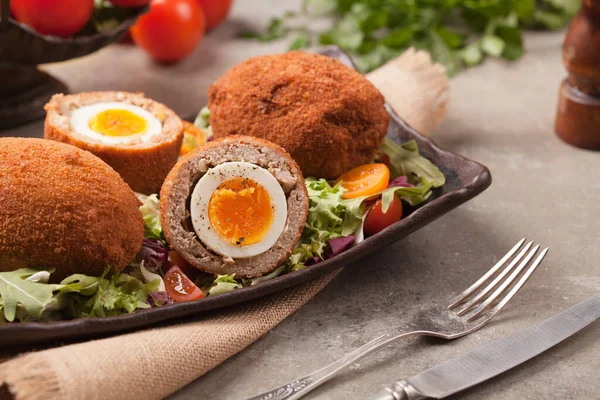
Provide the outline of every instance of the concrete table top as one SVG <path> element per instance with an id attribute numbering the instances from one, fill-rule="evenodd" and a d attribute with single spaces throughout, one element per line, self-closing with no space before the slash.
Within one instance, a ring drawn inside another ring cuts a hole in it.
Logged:
<path id="1" fill-rule="evenodd" d="M 566 75 L 559 56 L 564 32 L 527 34 L 527 55 L 516 63 L 488 60 L 482 66 L 465 71 L 451 80 L 452 102 L 448 117 L 435 133 L 435 139 L 442 147 L 483 163 L 491 170 L 494 182 L 482 195 L 409 237 L 347 267 L 323 292 L 257 342 L 172 396 L 172 400 L 203 399 L 242 399 L 306 374 L 329 363 L 406 320 L 416 311 L 448 300 L 482 274 L 518 240 L 525 236 L 551 248 L 547 258 L 530 282 L 495 321 L 478 332 L 452 342 L 424 339 L 409 339 L 391 345 L 356 364 L 335 379 L 308 395 L 306 399 L 360 399 L 395 379 L 410 376 L 482 344 L 495 340 L 549 317 L 600 290 L 600 247 L 596 245 L 600 228 L 600 153 L 579 150 L 562 143 L 552 132 L 559 82 Z M 206 87 L 226 69 L 250 56 L 286 50 L 287 41 L 263 44 L 234 39 L 244 23 L 262 27 L 268 19 L 301 2 L 237 1 L 229 21 L 207 36 L 192 57 L 173 67 L 153 64 L 138 48 L 116 44 L 85 58 L 47 66 L 47 70 L 65 81 L 73 92 L 105 89 L 139 91 L 167 104 L 185 117 L 194 115 L 206 102 Z M 597 322 L 575 336 L 533 360 L 494 379 L 454 397 L 473 399 L 599 398 L 600 326 Z M 8 131 L 0 131 L 0 136 L 43 136 L 40 122 Z"/>

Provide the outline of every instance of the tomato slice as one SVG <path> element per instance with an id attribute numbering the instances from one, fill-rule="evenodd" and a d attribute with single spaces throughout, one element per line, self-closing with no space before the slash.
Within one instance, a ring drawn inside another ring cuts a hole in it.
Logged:
<path id="1" fill-rule="evenodd" d="M 175 251 L 169 251 L 167 260 L 162 267 L 163 274 L 166 274 L 167 271 L 174 266 L 178 266 L 185 275 L 192 280 L 195 280 L 202 272 L 193 266 L 178 253 Z"/>
<path id="2" fill-rule="evenodd" d="M 372 163 L 359 166 L 343 174 L 336 182 L 336 184 L 342 181 L 342 185 L 346 190 L 342 196 L 343 198 L 348 199 L 375 194 L 387 188 L 389 182 L 390 174 L 389 168 L 385 164 L 379 163 Z"/>
<path id="3" fill-rule="evenodd" d="M 196 300 L 204 297 L 204 295 L 200 289 L 184 274 L 179 266 L 172 266 L 167 272 L 164 277 L 165 288 L 170 297 L 176 302 L 182 302 Z"/>
<path id="4" fill-rule="evenodd" d="M 382 200 L 378 200 L 365 219 L 363 230 L 366 235 L 373 235 L 377 233 L 401 219 L 403 210 L 401 200 L 395 195 L 385 215 L 382 210 Z"/>

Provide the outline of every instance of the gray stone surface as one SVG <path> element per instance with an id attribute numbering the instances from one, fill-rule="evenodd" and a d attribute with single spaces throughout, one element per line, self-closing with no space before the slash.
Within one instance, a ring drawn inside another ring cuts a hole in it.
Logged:
<path id="1" fill-rule="evenodd" d="M 305 374 L 332 361 L 407 319 L 417 310 L 446 301 L 489 268 L 513 243 L 525 236 L 551 247 L 549 256 L 527 286 L 492 324 L 470 336 L 451 342 L 426 339 L 409 339 L 389 346 L 357 364 L 305 398 L 310 399 L 359 399 L 388 382 L 417 373 L 456 355 L 540 321 L 600 290 L 600 250 L 597 244 L 600 210 L 600 153 L 578 150 L 562 143 L 553 134 L 553 121 L 559 82 L 565 74 L 559 57 L 563 33 L 545 34 L 527 35 L 528 54 L 515 64 L 491 60 L 452 79 L 452 103 L 448 117 L 436 133 L 435 140 L 442 146 L 489 166 L 494 180 L 491 188 L 472 201 L 403 240 L 346 268 L 323 292 L 253 345 L 171 397 L 175 400 L 200 399 L 242 399 Z M 74 91 L 105 89 L 139 90 L 169 105 L 184 116 L 192 115 L 206 102 L 206 86 L 233 64 L 252 55 L 285 50 L 285 42 L 263 45 L 233 39 L 240 26 L 248 21 L 260 26 L 271 16 L 299 2 L 237 1 L 230 21 L 207 37 L 195 54 L 185 62 L 169 68 L 151 63 L 138 49 L 115 45 L 89 57 L 47 67 L 51 72 L 64 79 Z M 600 327 L 597 323 L 532 361 L 455 398 L 524 399 L 558 398 L 599 399 Z M 42 136 L 40 123 L 9 132 L 13 135 Z"/>

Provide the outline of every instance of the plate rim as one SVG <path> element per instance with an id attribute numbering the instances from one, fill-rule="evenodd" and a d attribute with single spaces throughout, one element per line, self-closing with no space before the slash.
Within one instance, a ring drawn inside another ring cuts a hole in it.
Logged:
<path id="1" fill-rule="evenodd" d="M 412 128 L 403 120 L 386 103 L 386 108 L 391 118 L 390 127 L 394 126 L 416 140 L 421 151 L 427 154 L 429 159 L 433 154 L 439 159 L 450 161 L 454 164 L 472 170 L 473 179 L 469 182 L 461 181 L 462 185 L 428 202 L 416 209 L 405 218 L 376 235 L 367 238 L 360 244 L 336 256 L 292 273 L 280 276 L 253 286 L 246 287 L 212 297 L 207 297 L 196 301 L 142 310 L 113 317 L 100 317 L 82 318 L 64 321 L 9 323 L 0 326 L 0 348 L 16 345 L 27 345 L 60 340 L 78 339 L 127 333 L 133 330 L 184 317 L 203 314 L 226 307 L 239 305 L 313 280 L 319 276 L 342 268 L 366 255 L 401 239 L 430 223 L 483 192 L 491 185 L 492 179 L 490 171 L 486 166 L 455 153 L 442 149 L 432 140 L 424 136 Z M 335 46 L 329 46 L 322 49 L 320 53 L 336 58 L 347 64 L 353 65 L 349 57 Z"/>

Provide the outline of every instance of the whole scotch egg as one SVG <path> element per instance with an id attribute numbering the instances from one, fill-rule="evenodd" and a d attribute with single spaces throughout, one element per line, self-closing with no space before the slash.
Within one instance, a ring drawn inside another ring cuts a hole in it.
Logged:
<path id="1" fill-rule="evenodd" d="M 95 154 L 116 170 L 134 191 L 146 194 L 158 193 L 164 179 L 178 158 L 183 138 L 183 123 L 176 114 L 164 105 L 147 98 L 141 94 L 122 92 L 90 92 L 71 95 L 56 94 L 45 107 L 47 113 L 44 132 L 44 138 L 71 144 Z"/>
<path id="2" fill-rule="evenodd" d="M 239 278 L 249 278 L 263 275 L 273 270 L 287 259 L 300 238 L 308 214 L 308 194 L 301 171 L 293 159 L 279 146 L 264 140 L 242 136 L 236 136 L 215 140 L 194 150 L 182 158 L 168 175 L 161 190 L 160 203 L 163 230 L 168 243 L 192 265 L 206 272 L 216 274 L 234 274 Z"/>

